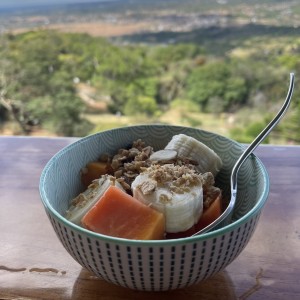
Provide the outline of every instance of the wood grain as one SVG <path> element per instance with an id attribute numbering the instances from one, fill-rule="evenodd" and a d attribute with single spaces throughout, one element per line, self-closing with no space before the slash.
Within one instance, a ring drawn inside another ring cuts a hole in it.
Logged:
<path id="1" fill-rule="evenodd" d="M 185 298 L 198 299 L 300 299 L 300 288 L 298 283 L 300 276 L 300 189 L 299 185 L 300 171 L 300 146 L 260 146 L 256 151 L 257 156 L 263 161 L 270 176 L 270 196 L 264 209 L 258 226 L 253 237 L 240 256 L 223 271 L 206 281 L 185 289 L 161 293 L 141 292 L 130 290 L 110 284 L 94 276 L 77 264 L 69 255 L 58 240 L 47 218 L 40 200 L 38 188 L 40 173 L 47 162 L 58 150 L 76 140 L 69 138 L 54 138 L 0 137 L 0 199 L 1 203 L 0 216 L 0 299 L 153 299 L 154 295 L 162 299 L 181 299 Z"/>

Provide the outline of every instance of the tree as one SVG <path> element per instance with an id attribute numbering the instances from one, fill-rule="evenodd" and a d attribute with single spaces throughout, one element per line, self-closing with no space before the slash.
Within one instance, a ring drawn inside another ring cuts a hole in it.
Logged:
<path id="1" fill-rule="evenodd" d="M 195 68 L 188 77 L 187 82 L 187 92 L 190 99 L 200 104 L 204 111 L 208 102 L 211 97 L 218 97 L 223 98 L 224 91 L 226 86 L 225 82 L 229 76 L 229 71 L 226 65 L 222 62 L 212 62 L 199 67 Z"/>
<path id="2" fill-rule="evenodd" d="M 65 35 L 56 32 L 48 31 L 39 31 L 35 32 L 30 32 L 12 37 L 8 42 L 7 46 L 9 50 L 6 54 L 6 58 L 13 67 L 9 70 L 7 67 L 4 76 L 8 86 L 6 97 L 18 100 L 19 105 L 10 112 L 18 111 L 13 115 L 17 116 L 21 115 L 23 120 L 27 113 L 35 118 L 41 126 L 47 126 L 56 133 L 60 135 L 80 136 L 88 133 L 91 128 L 91 124 L 84 120 L 81 116 L 85 106 L 77 96 L 73 81 L 74 75 L 65 61 L 61 59 L 61 55 L 67 52 L 66 42 Z M 12 84 L 16 81 L 17 85 Z"/>
<path id="3" fill-rule="evenodd" d="M 219 107 L 215 108 L 219 111 L 229 111 L 245 103 L 247 99 L 248 91 L 247 83 L 245 79 L 234 75 L 234 70 L 230 64 L 230 63 L 222 61 L 214 61 L 195 68 L 190 74 L 187 80 L 187 94 L 190 99 L 200 104 L 203 110 L 207 111 L 208 106 L 210 111 L 213 111 L 213 106 L 208 104 L 216 103 L 216 99 Z"/>
<path id="4" fill-rule="evenodd" d="M 130 98 L 125 105 L 124 112 L 128 115 L 132 115 L 145 114 L 145 115 L 150 117 L 155 115 L 159 110 L 154 98 L 147 96 L 140 96 L 136 98 Z"/>

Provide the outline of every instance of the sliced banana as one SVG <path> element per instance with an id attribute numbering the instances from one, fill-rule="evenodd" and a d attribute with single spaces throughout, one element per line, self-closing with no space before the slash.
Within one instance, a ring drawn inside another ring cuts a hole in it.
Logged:
<path id="1" fill-rule="evenodd" d="M 155 161 L 159 162 L 163 161 L 167 161 L 175 159 L 177 156 L 177 151 L 169 149 L 162 149 L 164 150 L 160 150 L 153 153 L 149 158 L 151 161 Z"/>
<path id="2" fill-rule="evenodd" d="M 220 170 L 222 166 L 222 161 L 220 157 L 210 148 L 201 142 L 192 137 L 188 136 L 184 134 L 179 134 L 174 136 L 173 136 L 171 140 L 167 145 L 165 149 L 177 151 L 179 157 L 181 156 L 186 157 L 197 162 L 196 170 L 200 173 L 211 172 L 215 176 Z"/>
<path id="3" fill-rule="evenodd" d="M 132 184 L 133 196 L 144 204 L 148 205 L 161 212 L 165 215 L 166 225 L 166 232 L 170 233 L 174 233 L 186 231 L 198 222 L 203 210 L 203 199 L 202 176 L 186 166 L 180 166 L 172 164 L 166 164 L 164 165 L 153 165 L 148 168 L 142 173 L 136 177 Z"/>
<path id="4" fill-rule="evenodd" d="M 105 192 L 109 186 L 114 185 L 123 190 L 124 190 L 120 183 L 116 181 L 115 177 L 108 175 L 103 175 L 98 179 L 94 180 L 83 193 L 81 193 L 76 197 L 72 200 L 71 205 L 69 209 L 66 213 L 66 218 L 70 221 L 78 225 L 81 225 L 81 220 L 86 213 L 91 209 Z"/>

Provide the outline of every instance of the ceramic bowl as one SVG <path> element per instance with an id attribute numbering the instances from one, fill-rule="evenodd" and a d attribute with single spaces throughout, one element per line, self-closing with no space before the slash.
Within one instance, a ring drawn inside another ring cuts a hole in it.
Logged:
<path id="1" fill-rule="evenodd" d="M 269 180 L 268 175 L 262 163 L 255 155 L 251 155 L 240 169 L 238 176 L 238 191 L 237 200 L 231 223 L 211 232 L 198 236 L 176 239 L 156 241 L 143 241 L 122 239 L 94 233 L 69 222 L 64 216 L 70 202 L 83 188 L 80 181 L 79 170 L 89 162 L 98 158 L 101 153 L 114 153 L 120 148 L 128 147 L 135 140 L 140 138 L 156 150 L 161 149 L 166 145 L 173 135 L 181 133 L 194 137 L 214 150 L 221 158 L 223 162 L 223 167 L 216 179 L 217 184 L 223 191 L 224 195 L 228 197 L 230 191 L 229 180 L 232 167 L 244 149 L 242 145 L 225 137 L 209 132 L 186 127 L 162 125 L 140 125 L 101 132 L 82 138 L 58 152 L 45 166 L 40 179 L 40 194 L 45 210 L 60 241 L 72 257 L 82 266 L 95 275 L 111 283 L 137 290 L 148 291 L 161 291 L 182 288 L 199 282 L 208 278 L 223 269 L 239 255 L 247 244 L 253 234 L 269 192 Z"/>

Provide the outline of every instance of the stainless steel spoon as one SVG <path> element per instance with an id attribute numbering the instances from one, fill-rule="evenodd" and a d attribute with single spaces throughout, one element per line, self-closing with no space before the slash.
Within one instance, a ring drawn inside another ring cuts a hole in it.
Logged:
<path id="1" fill-rule="evenodd" d="M 286 99 L 283 105 L 277 114 L 274 118 L 263 130 L 254 140 L 249 146 L 242 154 L 237 161 L 234 166 L 231 173 L 231 196 L 230 201 L 227 207 L 221 216 L 204 228 L 197 232 L 193 234 L 193 236 L 201 234 L 210 231 L 222 222 L 231 217 L 232 212 L 235 205 L 237 193 L 237 178 L 238 172 L 240 168 L 245 161 L 253 152 L 279 122 L 286 112 L 290 104 L 293 92 L 294 86 L 294 75 L 292 72 L 290 75 L 290 80 L 289 89 L 287 94 Z"/>

